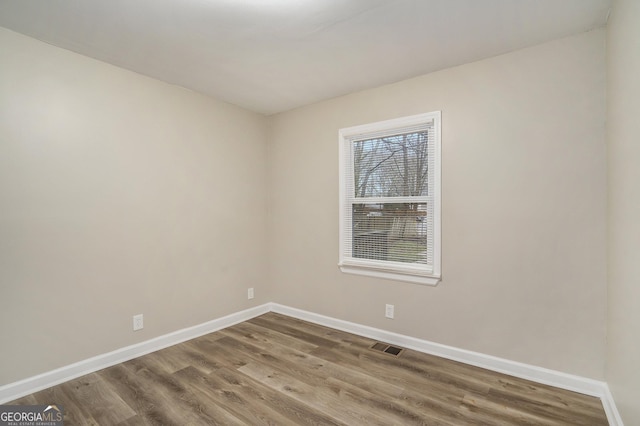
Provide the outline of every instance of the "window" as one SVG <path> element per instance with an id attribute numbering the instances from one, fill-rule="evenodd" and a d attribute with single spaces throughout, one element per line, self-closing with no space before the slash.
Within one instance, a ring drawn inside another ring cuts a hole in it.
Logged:
<path id="1" fill-rule="evenodd" d="M 339 266 L 343 272 L 435 285 L 440 278 L 440 111 L 343 129 L 339 131 L 340 154 L 340 243 Z"/>

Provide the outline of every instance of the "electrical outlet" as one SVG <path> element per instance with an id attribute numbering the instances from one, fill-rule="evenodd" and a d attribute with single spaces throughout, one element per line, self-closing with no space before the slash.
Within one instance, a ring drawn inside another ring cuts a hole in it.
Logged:
<path id="1" fill-rule="evenodd" d="M 248 291 L 248 299 L 253 299 L 254 297 L 254 288 L 249 288 Z"/>
<path id="2" fill-rule="evenodd" d="M 143 314 L 138 314 L 140 315 L 134 315 L 133 318 L 133 330 L 135 331 L 143 329 Z"/>
<path id="3" fill-rule="evenodd" d="M 394 305 L 388 304 L 386 304 L 385 311 L 385 317 L 388 318 L 393 319 L 394 317 Z"/>

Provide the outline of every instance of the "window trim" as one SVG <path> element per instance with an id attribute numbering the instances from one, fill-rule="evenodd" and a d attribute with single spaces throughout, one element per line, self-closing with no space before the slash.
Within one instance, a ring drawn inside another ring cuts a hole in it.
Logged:
<path id="1" fill-rule="evenodd" d="M 436 286 L 441 279 L 441 111 L 432 112 L 339 129 L 339 258 L 338 265 L 343 273 L 355 274 L 373 277 Z M 405 128 L 425 123 L 433 123 L 434 135 L 434 157 L 433 210 L 433 265 L 429 268 L 398 262 L 387 261 L 383 263 L 378 261 L 365 259 L 356 259 L 344 256 L 345 242 L 343 238 L 347 220 L 345 213 L 347 201 L 346 192 L 347 182 L 345 158 L 347 146 L 355 136 L 387 131 L 397 129 L 401 131 Z"/>

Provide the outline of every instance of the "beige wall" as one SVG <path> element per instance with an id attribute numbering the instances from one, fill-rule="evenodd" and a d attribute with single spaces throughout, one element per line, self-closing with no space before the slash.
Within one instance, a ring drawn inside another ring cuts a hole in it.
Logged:
<path id="1" fill-rule="evenodd" d="M 604 378 L 606 311 L 606 273 L 605 30 L 596 31 L 308 106 L 272 117 L 269 145 L 269 263 L 275 301 L 311 311 L 470 350 L 598 379 Z M 442 110 L 443 180 L 443 280 L 437 288 L 343 274 L 338 269 L 338 128 L 436 110 Z M 395 304 L 395 320 L 384 319 L 384 303 Z"/>
<path id="2" fill-rule="evenodd" d="M 268 118 L 0 29 L 0 339 L 3 343 L 0 385 L 269 301 L 276 302 L 449 345 L 599 379 L 604 377 L 606 308 L 605 257 L 606 194 L 604 133 L 605 79 L 604 30 L 600 30 L 298 109 Z M 435 110 L 443 112 L 443 281 L 437 288 L 342 274 L 337 267 L 338 128 Z M 145 330 L 132 333 L 131 315 L 145 314 Z M 396 304 L 396 320 L 384 319 L 384 303 Z M 256 286 L 256 298 L 250 305 L 245 296 L 248 286 Z"/>
<path id="3" fill-rule="evenodd" d="M 608 94 L 607 135 L 608 146 L 609 234 L 609 297 L 607 371 L 607 380 L 626 425 L 640 424 L 640 259 L 640 118 L 640 16 L 640 3 L 636 0 L 615 0 L 609 22 L 607 36 Z"/>
<path id="4" fill-rule="evenodd" d="M 0 385 L 247 308 L 246 287 L 257 287 L 253 306 L 268 301 L 264 285 L 266 230 L 266 118 L 242 109 L 0 29 Z M 145 314 L 145 330 L 132 332 L 132 314 Z"/>

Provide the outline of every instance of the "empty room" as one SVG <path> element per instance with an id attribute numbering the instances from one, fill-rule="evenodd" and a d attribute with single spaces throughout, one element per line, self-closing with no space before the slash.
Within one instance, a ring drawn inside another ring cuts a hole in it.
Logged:
<path id="1" fill-rule="evenodd" d="M 182 424 L 261 425 L 640 425 L 640 285 L 636 270 L 640 256 L 640 0 L 0 0 L 0 424 L 95 425 Z"/>

